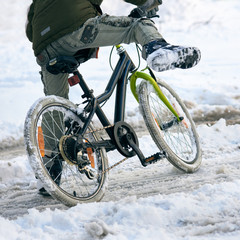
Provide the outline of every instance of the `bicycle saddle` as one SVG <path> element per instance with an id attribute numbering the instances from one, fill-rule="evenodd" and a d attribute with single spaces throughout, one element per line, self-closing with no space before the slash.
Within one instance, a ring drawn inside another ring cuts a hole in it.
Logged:
<path id="1" fill-rule="evenodd" d="M 91 58 L 98 58 L 98 52 L 99 48 L 85 48 L 87 49 L 82 49 L 78 51 L 73 55 L 75 56 L 59 56 L 55 58 L 50 60 L 46 67 L 49 72 L 55 75 L 59 74 L 60 73 L 73 73 L 78 68 L 80 64 L 87 61 Z"/>
<path id="2" fill-rule="evenodd" d="M 59 56 L 55 58 L 50 60 L 47 65 L 46 68 L 50 73 L 56 75 L 60 73 L 73 73 L 78 68 L 80 64 L 74 56 Z"/>

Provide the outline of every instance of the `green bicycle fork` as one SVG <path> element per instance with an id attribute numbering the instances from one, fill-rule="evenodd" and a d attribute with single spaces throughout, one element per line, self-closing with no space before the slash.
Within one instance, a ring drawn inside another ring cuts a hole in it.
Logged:
<path id="1" fill-rule="evenodd" d="M 139 102 L 138 95 L 136 89 L 136 82 L 138 78 L 141 78 L 147 81 L 152 85 L 156 92 L 159 97 L 166 106 L 174 115 L 177 119 L 179 123 L 181 120 L 178 114 L 169 102 L 168 100 L 163 93 L 159 87 L 157 83 L 151 76 L 146 73 L 138 71 L 137 71 L 133 73 L 130 78 L 130 87 L 133 94 L 136 100 Z M 145 70 L 144 68 L 143 72 Z"/>

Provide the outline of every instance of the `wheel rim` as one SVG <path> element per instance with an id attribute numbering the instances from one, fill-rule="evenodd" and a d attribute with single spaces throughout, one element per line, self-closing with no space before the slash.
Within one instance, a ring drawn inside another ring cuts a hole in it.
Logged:
<path id="1" fill-rule="evenodd" d="M 89 150 L 85 157 L 91 158 L 91 163 L 88 167 L 94 173 L 95 177 L 90 180 L 84 172 L 80 172 L 77 164 L 71 164 L 68 162 L 63 160 L 59 148 L 59 142 L 62 136 L 76 133 L 81 127 L 82 123 L 76 114 L 72 110 L 65 106 L 56 104 L 47 106 L 39 113 L 36 123 L 36 132 L 35 136 L 38 148 L 38 156 L 41 162 L 44 171 L 48 173 L 47 175 L 52 182 L 55 182 L 55 187 L 58 186 L 58 189 L 66 195 L 73 199 L 80 200 L 87 200 L 95 196 L 99 192 L 104 181 L 104 177 L 101 173 L 105 168 L 103 158 L 103 153 L 101 149 Z M 88 141 L 96 141 L 98 137 L 93 133 L 89 133 L 83 136 Z M 57 163 L 62 165 L 62 169 L 56 175 L 52 174 L 52 169 Z M 46 155 L 50 156 L 46 162 Z M 60 177 L 60 183 L 56 182 Z"/>
<path id="2" fill-rule="evenodd" d="M 192 163 L 196 160 L 197 149 L 193 130 L 192 129 L 192 122 L 185 113 L 177 100 L 167 89 L 162 86 L 161 85 L 161 89 L 175 110 L 179 115 L 179 116 L 184 117 L 183 121 L 177 124 L 175 124 L 170 128 L 166 130 L 161 130 L 160 126 L 165 123 L 169 122 L 174 119 L 175 116 L 173 114 L 166 106 L 151 87 L 149 87 L 148 94 L 150 108 L 153 120 L 159 133 L 164 141 L 170 148 L 172 152 L 176 155 L 182 160 L 187 163 Z"/>

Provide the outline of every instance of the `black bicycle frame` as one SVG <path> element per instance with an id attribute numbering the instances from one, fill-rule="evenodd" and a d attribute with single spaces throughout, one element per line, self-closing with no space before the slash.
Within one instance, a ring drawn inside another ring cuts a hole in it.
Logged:
<path id="1" fill-rule="evenodd" d="M 114 123 L 121 121 L 124 121 L 125 114 L 125 110 L 126 90 L 129 72 L 133 72 L 136 67 L 127 53 L 121 46 L 118 50 L 119 59 L 110 79 L 108 83 L 104 93 L 103 93 L 97 97 L 93 96 L 93 91 L 89 89 L 85 81 L 79 71 L 75 71 L 73 75 L 77 75 L 80 81 L 79 83 L 84 93 L 82 97 L 88 99 L 89 103 L 84 110 L 89 113 L 88 117 L 85 121 L 84 125 L 79 133 L 82 135 L 85 133 L 95 113 L 100 121 L 105 128 L 111 124 L 102 109 L 100 104 L 104 102 L 110 98 L 116 86 L 117 86 L 116 93 L 115 106 Z M 106 130 L 110 138 L 113 139 L 112 132 L 108 127 Z"/>

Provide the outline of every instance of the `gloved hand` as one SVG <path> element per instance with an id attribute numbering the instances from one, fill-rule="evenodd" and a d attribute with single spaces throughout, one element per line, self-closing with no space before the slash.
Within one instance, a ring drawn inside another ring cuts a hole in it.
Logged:
<path id="1" fill-rule="evenodd" d="M 143 5 L 137 8 L 134 8 L 128 16 L 130 17 L 137 18 L 147 17 L 148 18 L 159 17 L 159 15 L 157 15 L 158 9 L 159 11 L 158 5 L 162 4 L 162 0 L 148 0 L 147 2 L 153 1 L 152 2 L 152 6 L 156 6 L 154 5 L 157 1 L 157 6 L 147 11 L 148 10 L 144 9 L 146 7 L 146 3 Z M 150 5 L 149 6 L 148 4 L 149 8 L 151 8 Z"/>
<path id="2" fill-rule="evenodd" d="M 137 7 L 139 8 L 134 8 L 128 16 L 130 17 L 137 18 L 141 18 L 147 16 L 149 18 L 156 17 L 160 17 L 157 15 L 156 14 L 159 9 L 158 10 L 158 5 L 160 5 L 162 4 L 162 0 L 146 0 L 148 1 L 144 4 L 140 6 Z"/>
<path id="3" fill-rule="evenodd" d="M 153 9 L 157 7 L 162 4 L 162 0 L 147 0 L 143 5 L 137 6 L 143 11 L 148 12 Z"/>
<path id="4" fill-rule="evenodd" d="M 160 8 L 156 7 L 155 8 L 147 12 L 147 18 L 150 18 L 159 17 L 159 15 L 157 15 L 157 12 L 160 10 L 158 9 Z"/>

